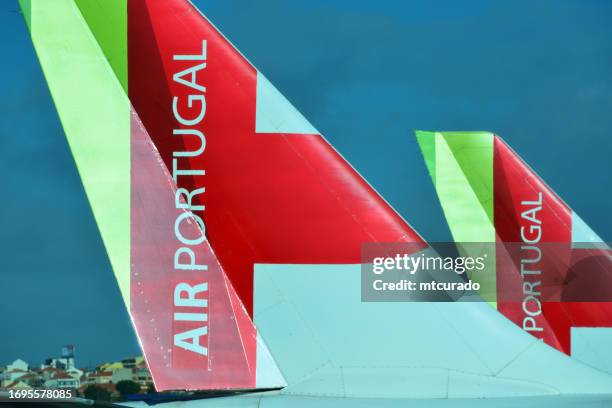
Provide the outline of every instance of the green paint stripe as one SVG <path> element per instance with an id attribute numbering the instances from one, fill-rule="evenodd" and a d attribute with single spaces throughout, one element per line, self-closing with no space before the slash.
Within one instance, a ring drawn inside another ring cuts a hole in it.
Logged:
<path id="1" fill-rule="evenodd" d="M 31 37 L 67 138 L 126 305 L 129 307 L 130 249 L 130 103 L 122 87 L 87 26 L 74 2 L 70 0 L 30 0 L 29 5 Z"/>
<path id="2" fill-rule="evenodd" d="M 495 230 L 493 222 L 493 134 L 485 132 L 471 132 L 467 133 L 453 132 L 428 132 L 418 131 L 417 137 L 444 213 L 455 242 L 495 243 Z M 495 256 L 486 257 L 486 269 L 492 273 L 471 274 L 470 278 L 482 284 L 480 292 L 489 300 L 496 298 Z M 463 256 L 477 257 L 488 251 L 485 245 L 481 250 L 472 245 L 467 248 L 458 248 Z"/>
<path id="3" fill-rule="evenodd" d="M 440 200 L 455 241 L 460 242 L 495 242 L 493 219 L 493 134 L 484 132 L 471 132 L 467 133 L 451 132 L 430 132 L 418 131 L 417 136 L 420 147 Z"/>
<path id="4" fill-rule="evenodd" d="M 490 223 L 493 224 L 493 216 L 494 212 L 493 201 L 493 146 L 494 134 L 487 132 L 445 132 L 443 135 L 444 139 L 450 148 L 454 157 L 482 208 L 484 209 Z"/>
<path id="5" fill-rule="evenodd" d="M 19 0 L 19 4 L 28 29 L 30 29 L 31 25 L 31 0 Z"/>
<path id="6" fill-rule="evenodd" d="M 125 92 L 128 93 L 128 80 L 127 63 L 128 59 L 127 48 L 127 0 L 75 0 L 75 1 L 95 38 L 114 71 Z"/>

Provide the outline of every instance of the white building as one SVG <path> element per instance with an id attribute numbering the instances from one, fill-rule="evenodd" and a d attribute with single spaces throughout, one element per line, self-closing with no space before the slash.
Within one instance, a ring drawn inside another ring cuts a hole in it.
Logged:
<path id="1" fill-rule="evenodd" d="M 79 378 L 79 379 L 83 376 L 84 372 L 82 370 L 75 368 L 71 368 L 67 370 L 66 369 L 66 373 L 74 378 Z"/>
<path id="2" fill-rule="evenodd" d="M 29 366 L 26 362 L 20 359 L 16 359 L 13 363 L 7 365 L 6 367 L 6 371 L 12 371 L 17 369 L 20 370 L 24 371 L 28 371 Z"/>
<path id="3" fill-rule="evenodd" d="M 119 381 L 128 380 L 132 381 L 134 376 L 133 373 L 133 368 L 122 368 L 120 369 L 114 370 L 112 373 L 112 383 L 117 384 Z"/>
<path id="4" fill-rule="evenodd" d="M 27 372 L 29 371 L 18 368 L 14 368 L 14 369 L 4 371 L 2 378 L 5 382 L 12 382 L 25 375 L 29 373 Z"/>
<path id="5" fill-rule="evenodd" d="M 80 378 L 74 378 L 66 373 L 64 372 L 57 372 L 52 378 L 44 382 L 45 387 L 52 388 L 65 388 L 78 389 L 80 386 Z"/>
<path id="6" fill-rule="evenodd" d="M 92 372 L 87 375 L 87 383 L 90 384 L 97 384 L 95 385 L 112 383 L 113 377 L 113 373 L 110 371 L 95 371 L 97 372 Z"/>

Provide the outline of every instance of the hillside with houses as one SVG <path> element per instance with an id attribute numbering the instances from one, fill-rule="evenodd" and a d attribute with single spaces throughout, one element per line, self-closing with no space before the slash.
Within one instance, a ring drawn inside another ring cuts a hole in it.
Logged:
<path id="1" fill-rule="evenodd" d="M 127 358 L 119 361 L 103 363 L 92 369 L 76 367 L 73 354 L 59 358 L 50 358 L 38 366 L 34 366 L 21 359 L 17 359 L 11 363 L 0 367 L 0 391 L 41 388 L 64 389 L 74 390 L 78 396 L 104 400 L 116 400 L 127 394 L 145 393 L 154 391 L 151 375 L 145 361 L 142 356 Z"/>

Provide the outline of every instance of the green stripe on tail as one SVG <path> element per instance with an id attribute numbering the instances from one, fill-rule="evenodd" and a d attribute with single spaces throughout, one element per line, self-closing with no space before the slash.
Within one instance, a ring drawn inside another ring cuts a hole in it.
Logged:
<path id="1" fill-rule="evenodd" d="M 493 146 L 494 134 L 487 132 L 438 132 L 416 131 L 416 136 L 450 229 L 455 242 L 495 243 L 493 188 Z M 481 293 L 496 294 L 495 258 L 489 255 L 486 260 L 487 275 L 475 273 L 469 277 L 481 284 Z M 480 256 L 474 245 L 468 248 L 459 248 L 463 256 Z M 487 299 L 491 299 L 495 296 L 487 295 Z M 495 251 L 486 251 L 493 255 Z"/>
<path id="2" fill-rule="evenodd" d="M 46 0 L 42 1 L 21 1 L 21 6 L 29 26 L 33 42 L 80 175 L 125 302 L 129 309 L 130 295 L 130 104 L 124 89 L 119 82 L 77 7 L 72 0 Z"/>

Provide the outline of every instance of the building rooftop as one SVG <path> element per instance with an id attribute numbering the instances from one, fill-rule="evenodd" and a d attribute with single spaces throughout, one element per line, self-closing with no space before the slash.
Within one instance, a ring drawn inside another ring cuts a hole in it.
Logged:
<path id="1" fill-rule="evenodd" d="M 96 372 L 92 372 L 87 376 L 92 377 L 101 377 L 112 376 L 112 372 L 110 371 L 94 371 Z"/>
<path id="2" fill-rule="evenodd" d="M 19 381 L 21 381 L 35 379 L 39 378 L 39 376 L 35 373 L 31 373 L 33 372 L 26 374 L 20 377 L 19 376 Z"/>
<path id="3" fill-rule="evenodd" d="M 64 372 L 61 372 L 61 371 L 54 374 L 55 375 L 51 378 L 56 380 L 59 379 L 74 379 L 73 377 Z"/>
<path id="4" fill-rule="evenodd" d="M 16 380 L 5 386 L 6 389 L 19 388 L 31 388 L 30 386 L 23 382 L 19 380 Z"/>

